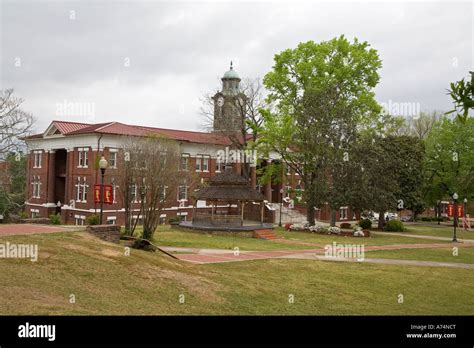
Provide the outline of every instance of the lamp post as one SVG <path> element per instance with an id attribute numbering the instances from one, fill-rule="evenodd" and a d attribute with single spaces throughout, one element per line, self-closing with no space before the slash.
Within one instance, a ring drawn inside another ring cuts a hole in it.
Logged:
<path id="1" fill-rule="evenodd" d="M 105 171 L 107 167 L 108 163 L 104 156 L 102 156 L 99 162 L 99 167 L 101 171 L 101 197 L 100 202 L 101 206 L 100 219 L 100 223 L 102 226 L 103 220 L 103 213 L 104 193 L 104 181 Z"/>
<path id="2" fill-rule="evenodd" d="M 283 188 L 281 189 L 280 190 L 280 204 L 279 221 L 279 227 L 282 227 L 282 212 L 283 196 L 283 192 L 284 192 Z"/>
<path id="3" fill-rule="evenodd" d="M 456 234 L 457 220 L 457 204 L 458 194 L 455 192 L 452 197 L 453 197 L 454 205 L 454 219 L 453 228 L 454 232 L 453 237 L 453 242 L 457 242 Z"/>

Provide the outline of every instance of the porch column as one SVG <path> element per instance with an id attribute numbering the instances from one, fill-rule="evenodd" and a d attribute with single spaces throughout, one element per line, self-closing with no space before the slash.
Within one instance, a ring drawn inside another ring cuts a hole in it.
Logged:
<path id="1" fill-rule="evenodd" d="M 47 171 L 48 175 L 47 180 L 47 203 L 58 203 L 56 202 L 55 201 L 55 180 L 56 176 L 55 169 L 55 150 L 50 150 L 48 156 L 48 167 Z M 60 202 L 63 203 L 65 202 Z"/>
<path id="2" fill-rule="evenodd" d="M 70 200 L 72 199 L 73 191 L 74 179 L 72 178 L 73 164 L 74 148 L 69 148 L 71 149 L 67 149 L 66 164 L 65 190 L 65 201 L 64 203 L 68 205 Z"/>
<path id="3" fill-rule="evenodd" d="M 238 163 L 235 163 L 235 170 L 237 174 L 242 175 L 242 164 L 240 162 L 236 162 Z"/>
<path id="4" fill-rule="evenodd" d="M 250 169 L 251 187 L 251 188 L 255 190 L 256 188 L 257 183 L 256 168 L 255 166 L 251 166 Z"/>
<path id="5" fill-rule="evenodd" d="M 243 201 L 239 202 L 241 203 L 241 224 L 243 227 L 244 217 L 244 212 L 245 202 Z"/>

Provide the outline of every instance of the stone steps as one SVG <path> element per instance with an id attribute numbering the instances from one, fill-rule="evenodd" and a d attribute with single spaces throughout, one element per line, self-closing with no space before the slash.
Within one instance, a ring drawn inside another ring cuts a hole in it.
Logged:
<path id="1" fill-rule="evenodd" d="M 269 229 L 265 229 L 263 230 L 258 230 L 254 231 L 253 237 L 259 239 L 272 240 L 278 239 L 282 238 L 278 236 L 273 230 Z"/>

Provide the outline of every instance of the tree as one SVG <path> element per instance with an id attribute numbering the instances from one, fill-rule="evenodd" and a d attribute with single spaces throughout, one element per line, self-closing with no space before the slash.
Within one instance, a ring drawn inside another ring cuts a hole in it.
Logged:
<path id="1" fill-rule="evenodd" d="M 23 206 L 25 201 L 26 187 L 26 169 L 27 157 L 21 153 L 14 153 L 10 152 L 6 157 L 3 173 L 0 173 L 0 214 L 7 218 L 10 215 L 19 213 Z"/>
<path id="2" fill-rule="evenodd" d="M 133 201 L 139 201 L 140 211 L 137 215 L 142 217 L 143 225 L 143 239 L 152 239 L 159 222 L 162 211 L 168 204 L 172 203 L 176 204 L 176 196 L 181 185 L 189 185 L 186 181 L 186 176 L 179 170 L 179 166 L 181 157 L 178 143 L 170 139 L 152 136 L 131 139 L 123 146 L 123 157 L 124 165 L 120 176 L 122 197 L 124 201 L 125 215 L 128 219 L 128 228 L 132 235 L 135 228 L 138 217 L 132 227 L 130 222 L 133 209 Z"/>
<path id="3" fill-rule="evenodd" d="M 415 117 L 405 117 L 401 116 L 395 118 L 397 122 L 397 127 L 398 129 L 394 132 L 398 135 L 407 135 L 416 137 L 421 140 L 425 140 L 428 136 L 430 132 L 433 127 L 442 117 L 443 113 L 435 111 L 430 112 L 432 113 L 421 112 L 419 116 Z"/>
<path id="4" fill-rule="evenodd" d="M 9 152 L 17 152 L 23 148 L 23 143 L 21 138 L 29 135 L 33 126 L 34 120 L 32 115 L 22 110 L 20 107 L 23 102 L 23 99 L 13 96 L 13 89 L 8 89 L 4 91 L 0 91 L 0 159 L 5 158 Z"/>
<path id="5" fill-rule="evenodd" d="M 262 84 L 259 79 L 243 79 L 240 84 L 240 92 L 244 97 L 236 99 L 236 108 L 240 121 L 238 127 L 233 124 L 228 123 L 225 128 L 217 130 L 216 132 L 229 139 L 233 149 L 240 150 L 244 157 L 242 159 L 242 174 L 245 178 L 249 178 L 250 174 L 250 163 L 252 159 L 248 158 L 246 151 L 254 150 L 254 146 L 259 135 L 259 130 L 262 126 L 263 120 L 260 109 L 268 107 L 265 98 Z M 206 94 L 203 99 L 203 105 L 200 112 L 204 120 L 204 128 L 208 130 L 213 130 L 215 100 L 211 94 Z"/>
<path id="6" fill-rule="evenodd" d="M 457 113 L 457 119 L 463 123 L 465 123 L 469 115 L 469 110 L 474 109 L 474 72 L 469 72 L 471 76 L 471 80 L 466 82 L 463 79 L 454 83 L 450 84 L 450 89 L 447 93 L 452 97 L 455 108 L 445 114 Z"/>
<path id="7" fill-rule="evenodd" d="M 264 84 L 270 92 L 268 101 L 275 103 L 276 111 L 266 110 L 263 113 L 265 123 L 262 129 L 262 141 L 267 151 L 276 151 L 281 157 L 283 162 L 300 174 L 305 186 L 304 198 L 306 199 L 309 223 L 314 225 L 314 208 L 329 200 L 333 210 L 345 195 L 346 186 L 341 185 L 347 178 L 349 163 L 346 159 L 351 151 L 351 143 L 356 136 L 358 128 L 364 128 L 373 122 L 374 116 L 380 112 L 380 107 L 375 100 L 373 90 L 379 80 L 378 70 L 381 66 L 381 62 L 375 49 L 370 48 L 369 43 L 357 41 L 350 42 L 343 36 L 328 41 L 317 43 L 311 41 L 300 43 L 296 49 L 288 49 L 274 56 L 275 64 L 272 71 L 265 76 Z"/>
<path id="8" fill-rule="evenodd" d="M 368 134 L 360 138 L 355 146 L 355 173 L 359 173 L 360 182 L 353 188 L 354 192 L 352 204 L 357 208 L 371 210 L 379 213 L 379 221 L 378 226 L 381 230 L 385 224 L 384 216 L 386 211 L 398 209 L 409 209 L 418 214 L 423 207 L 421 191 L 423 181 L 422 170 L 424 151 L 421 141 L 415 137 L 390 135 Z"/>
<path id="9" fill-rule="evenodd" d="M 426 201 L 434 205 L 440 200 L 451 196 L 454 192 L 458 193 L 460 197 L 472 197 L 474 192 L 474 182 L 473 178 L 474 168 L 474 118 L 467 118 L 465 124 L 448 118 L 444 118 L 434 126 L 426 141 L 426 154 L 424 164 L 425 179 L 424 192 L 424 196 Z"/>

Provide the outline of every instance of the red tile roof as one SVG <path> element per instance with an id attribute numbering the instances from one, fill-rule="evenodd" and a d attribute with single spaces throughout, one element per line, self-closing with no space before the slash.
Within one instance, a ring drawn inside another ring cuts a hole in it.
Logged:
<path id="1" fill-rule="evenodd" d="M 63 134 L 67 134 L 75 131 L 83 129 L 89 126 L 90 126 L 90 124 L 74 122 L 62 121 L 53 121 L 54 126 Z"/>
<path id="2" fill-rule="evenodd" d="M 62 121 L 53 121 L 52 124 L 64 135 L 75 135 L 96 133 L 99 134 L 107 134 L 131 136 L 135 136 L 158 135 L 180 141 L 209 144 L 222 145 L 230 145 L 231 143 L 228 137 L 223 134 L 217 133 L 200 132 L 150 127 L 124 124 L 119 122 L 113 122 L 92 124 L 72 122 Z M 26 138 L 38 138 L 42 136 L 37 134 Z"/>

